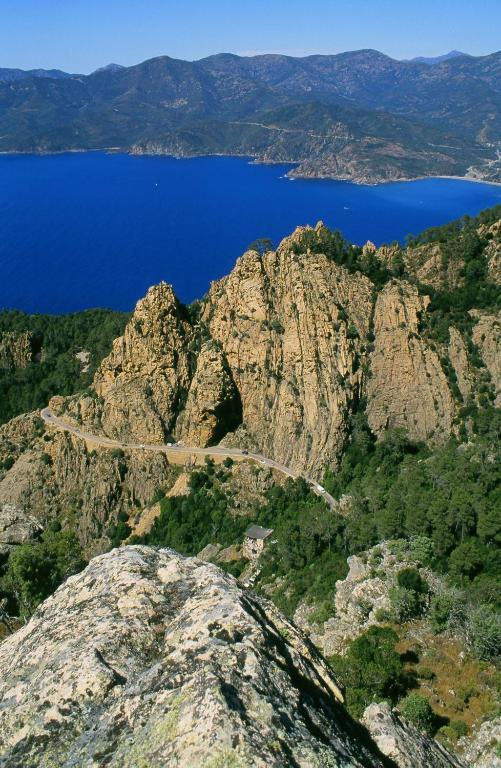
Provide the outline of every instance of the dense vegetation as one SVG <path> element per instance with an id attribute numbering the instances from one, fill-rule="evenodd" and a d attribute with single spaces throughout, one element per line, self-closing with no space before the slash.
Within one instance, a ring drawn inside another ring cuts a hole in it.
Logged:
<path id="1" fill-rule="evenodd" d="M 467 334 L 471 331 L 473 320 L 468 311 L 474 309 L 488 309 L 496 312 L 501 306 L 501 292 L 498 285 L 489 279 L 485 248 L 489 243 L 491 235 L 480 236 L 477 229 L 482 226 L 488 227 L 501 217 L 501 204 L 480 213 L 476 218 L 466 216 L 442 226 L 428 229 L 415 238 L 409 237 L 409 245 L 416 246 L 427 244 L 440 244 L 442 253 L 441 268 L 445 277 L 450 265 L 456 263 L 460 267 L 458 276 L 460 280 L 456 285 L 447 285 L 447 278 L 443 289 L 437 290 L 429 286 L 420 286 L 421 290 L 432 298 L 424 319 L 422 331 L 438 341 L 447 343 L 449 336 L 449 328 L 452 324 Z M 470 353 L 475 361 L 475 350 L 470 346 Z"/>
<path id="2" fill-rule="evenodd" d="M 346 704 L 351 714 L 359 718 L 370 703 L 389 699 L 394 705 L 410 685 L 412 681 L 406 676 L 400 654 L 395 649 L 399 636 L 389 627 L 372 627 L 351 643 L 346 656 L 331 657 L 330 662 L 346 689 Z"/>
<path id="3" fill-rule="evenodd" d="M 113 339 L 122 334 L 129 315 L 125 313 L 96 309 L 62 316 L 30 315 L 22 312 L 5 310 L 0 312 L 0 338 L 6 332 L 21 333 L 27 331 L 31 333 L 32 362 L 22 369 L 0 368 L 0 424 L 21 413 L 45 406 L 52 395 L 70 395 L 88 386 L 97 367 L 105 355 L 109 353 Z M 87 366 L 74 356 L 82 350 L 87 350 L 90 354 L 87 371 L 81 370 Z"/>
<path id="4" fill-rule="evenodd" d="M 190 492 L 188 496 L 166 497 L 160 501 L 161 513 L 155 520 L 151 530 L 143 536 L 133 536 L 130 543 L 143 543 L 171 547 L 182 554 L 195 555 L 209 543 L 218 543 L 224 546 L 240 542 L 249 523 L 247 517 L 237 517 L 228 513 L 229 499 L 228 493 L 224 489 L 224 482 L 227 476 L 228 467 L 216 469 L 213 461 L 207 459 L 205 469 L 192 471 L 189 482 Z"/>
<path id="5" fill-rule="evenodd" d="M 381 287 L 391 276 L 400 274 L 400 262 L 394 265 L 393 269 L 388 268 L 372 253 L 363 254 L 363 249 L 348 242 L 338 230 L 331 231 L 326 225 L 314 230 L 310 229 L 304 231 L 297 243 L 293 244 L 292 252 L 301 253 L 308 251 L 314 253 L 323 254 L 336 263 L 347 268 L 351 272 L 361 272 L 374 282 L 377 287 Z"/>
<path id="6" fill-rule="evenodd" d="M 410 539 L 417 536 L 428 537 L 432 547 L 427 564 L 450 577 L 460 587 L 468 586 L 469 595 L 479 598 L 496 591 L 501 535 L 499 512 L 501 501 L 499 481 L 501 465 L 498 438 L 500 423 L 499 412 L 491 408 L 485 434 L 466 445 L 451 440 L 448 444 L 432 451 L 424 446 L 410 442 L 401 431 L 388 432 L 383 440 L 375 442 L 361 413 L 354 417 L 350 443 L 343 457 L 339 471 L 326 473 L 325 485 L 332 494 L 339 497 L 343 494 L 351 494 L 353 512 L 346 524 L 347 549 L 351 552 L 361 551 L 385 539 Z"/>
<path id="7" fill-rule="evenodd" d="M 83 569 L 86 561 L 76 535 L 70 531 L 61 530 L 61 526 L 56 521 L 36 540 L 30 541 L 16 547 L 9 558 L 7 570 L 0 579 L 0 598 L 6 600 L 6 613 L 15 613 L 23 619 L 27 619 L 39 604 L 55 591 L 58 586 L 67 578 Z"/>

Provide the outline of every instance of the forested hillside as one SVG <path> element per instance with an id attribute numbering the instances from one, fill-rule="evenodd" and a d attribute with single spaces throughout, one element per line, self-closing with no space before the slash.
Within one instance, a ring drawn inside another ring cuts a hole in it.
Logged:
<path id="1" fill-rule="evenodd" d="M 17 415 L 44 406 L 54 394 L 69 395 L 82 390 L 92 382 L 93 375 L 102 358 L 110 351 L 112 340 L 122 333 L 129 316 L 128 314 L 98 309 L 63 316 L 31 315 L 13 310 L 0 310 L 0 425 Z"/>
<path id="2" fill-rule="evenodd" d="M 278 55 L 243 57 L 223 53 L 190 63 L 162 56 L 131 67 L 105 68 L 86 76 L 27 72 L 21 78 L 16 70 L 0 79 L 0 151 L 49 152 L 77 149 L 111 149 L 141 153 L 187 156 L 206 154 L 251 155 L 264 162 L 297 162 L 294 175 L 339 178 L 365 183 L 438 175 L 471 176 L 499 181 L 500 103 L 499 53 L 481 57 L 461 56 L 430 66 L 423 62 L 399 62 L 374 50 L 362 50 L 330 56 L 289 57 Z"/>

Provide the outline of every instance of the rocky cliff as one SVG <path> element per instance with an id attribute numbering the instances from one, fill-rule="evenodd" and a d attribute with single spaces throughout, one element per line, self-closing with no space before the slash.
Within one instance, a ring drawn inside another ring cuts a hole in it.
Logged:
<path id="1" fill-rule="evenodd" d="M 241 256 L 230 276 L 212 285 L 204 305 L 203 317 L 211 333 L 219 342 L 224 350 L 240 393 L 246 432 L 263 453 L 293 467 L 319 470 L 325 464 L 335 460 L 343 444 L 349 411 L 361 396 L 363 377 L 360 362 L 364 340 L 367 336 L 371 312 L 371 283 L 363 275 L 350 273 L 321 254 L 302 252 L 301 238 L 305 230 L 300 228 L 290 237 L 283 241 L 275 253 L 271 251 L 261 257 L 253 250 Z"/>
<path id="2" fill-rule="evenodd" d="M 382 753 L 394 761 L 398 768 L 414 768 L 426 766 L 433 766 L 437 768 L 466 768 L 466 763 L 450 753 L 436 741 L 418 730 L 411 724 L 400 718 L 396 712 L 392 711 L 388 703 L 371 704 L 365 711 L 362 722 L 366 726 Z"/>
<path id="3" fill-rule="evenodd" d="M 105 359 L 94 377 L 94 388 L 104 402 L 101 414 L 102 429 L 109 435 L 120 438 L 132 435 L 139 440 L 162 443 L 172 428 L 181 400 L 189 385 L 189 360 L 192 329 L 184 317 L 182 308 L 174 295 L 172 287 L 162 283 L 151 288 L 144 299 L 138 302 L 133 318 L 127 325 L 124 335 L 115 341 L 110 356 Z"/>
<path id="4" fill-rule="evenodd" d="M 393 426 L 406 429 L 410 438 L 436 444 L 472 429 L 470 412 L 500 398 L 499 316 L 480 294 L 481 306 L 462 313 L 441 309 L 440 296 L 459 291 L 458 302 L 464 302 L 465 275 L 471 264 L 482 277 L 486 292 L 495 290 L 500 237 L 499 222 L 480 224 L 464 244 L 459 233 L 451 240 L 418 243 L 403 250 L 396 245 L 377 248 L 369 242 L 362 250 L 343 242 L 320 223 L 315 228 L 300 227 L 275 250 L 247 250 L 227 277 L 212 284 L 206 297 L 191 308 L 183 307 L 165 282 L 151 288 L 138 305 L 122 336 L 115 340 L 111 354 L 102 361 L 91 389 L 81 396 L 52 399 L 51 408 L 76 426 L 123 441 L 161 443 L 180 439 L 187 445 L 227 444 L 254 449 L 296 470 L 321 478 L 325 467 L 335 467 L 349 437 L 351 417 L 363 407 L 370 427 L 377 437 Z M 164 456 L 118 454 L 63 435 L 34 429 L 34 415 L 11 421 L 0 432 L 0 503 L 12 503 L 45 519 L 69 507 L 78 513 L 78 523 L 88 541 L 101 537 L 107 521 L 122 511 L 147 503 L 170 473 Z"/>
<path id="5" fill-rule="evenodd" d="M 332 673 L 307 638 L 270 605 L 241 590 L 233 578 L 224 575 L 216 567 L 195 559 L 185 559 L 170 550 L 155 550 L 145 547 L 126 547 L 94 559 L 83 573 L 71 578 L 39 608 L 28 624 L 0 645 L 0 693 L 4 705 L 0 710 L 0 764 L 6 768 L 36 768 L 107 765 L 113 766 L 258 767 L 382 766 L 387 763 L 361 728 L 351 721 L 340 703 L 342 697 Z"/>
<path id="6" fill-rule="evenodd" d="M 374 433 L 380 435 L 386 428 L 404 427 L 415 440 L 442 441 L 451 434 L 455 410 L 455 403 L 437 352 L 419 334 L 419 324 L 429 302 L 429 297 L 419 295 L 417 288 L 401 280 L 389 282 L 379 294 L 375 305 L 374 322 L 375 345 L 371 358 L 371 377 L 367 387 L 368 401 L 367 412 L 369 425 Z"/>
<path id="7" fill-rule="evenodd" d="M 24 368 L 31 362 L 33 354 L 32 349 L 32 334 L 28 332 L 0 332 L 0 369 L 13 370 L 17 368 Z"/>
<path id="8" fill-rule="evenodd" d="M 246 251 L 228 277 L 214 283 L 191 321 L 166 284 L 154 287 L 138 305 L 123 337 L 116 341 L 111 355 L 102 364 L 93 383 L 100 398 L 98 426 L 108 435 L 161 442 L 172 436 L 193 445 L 209 445 L 221 439 L 251 446 L 293 468 L 320 475 L 325 466 L 335 464 L 346 440 L 350 414 L 365 400 L 368 422 L 376 436 L 393 427 L 403 427 L 412 439 L 443 443 L 457 428 L 459 410 L 468 399 L 475 401 L 475 385 L 484 376 L 476 369 L 483 364 L 494 386 L 499 389 L 498 353 L 500 323 L 496 315 L 472 310 L 473 332 L 467 339 L 464 328 L 450 327 L 448 343 L 438 341 L 426 331 L 430 297 L 423 288 L 423 280 L 433 287 L 452 290 L 463 284 L 464 258 L 444 258 L 445 246 L 438 243 L 409 248 L 364 246 L 360 270 L 347 269 L 321 249 L 330 235 L 321 223 L 315 229 L 300 227 L 273 252 Z M 372 258 L 388 269 L 399 259 L 409 277 L 392 278 L 380 289 L 362 272 L 364 261 Z M 483 259 L 492 260 L 494 237 L 491 226 Z M 470 355 L 474 345 L 478 352 L 475 365 Z"/>

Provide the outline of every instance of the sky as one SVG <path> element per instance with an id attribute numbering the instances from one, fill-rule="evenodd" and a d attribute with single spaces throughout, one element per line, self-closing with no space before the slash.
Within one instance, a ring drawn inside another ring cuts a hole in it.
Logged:
<path id="1" fill-rule="evenodd" d="M 456 49 L 475 55 L 491 53 L 501 47 L 501 3 L 497 0 L 245 0 L 85 0 L 0 0 L 0 67 L 37 68 L 56 68 L 85 74 L 111 62 L 129 66 L 159 55 L 192 60 L 222 51 L 246 55 L 269 52 L 299 56 L 317 53 L 326 54 L 365 48 L 375 48 L 397 59 L 423 55 L 437 55 Z"/>

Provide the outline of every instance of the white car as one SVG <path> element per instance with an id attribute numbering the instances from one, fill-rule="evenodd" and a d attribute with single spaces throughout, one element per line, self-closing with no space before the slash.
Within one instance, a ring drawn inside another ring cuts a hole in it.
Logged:
<path id="1" fill-rule="evenodd" d="M 140 444 L 140 445 L 139 447 L 144 449 L 145 448 L 145 444 Z"/>
<path id="2" fill-rule="evenodd" d="M 167 445 L 167 447 L 171 447 L 174 445 L 170 442 L 168 442 Z"/>

